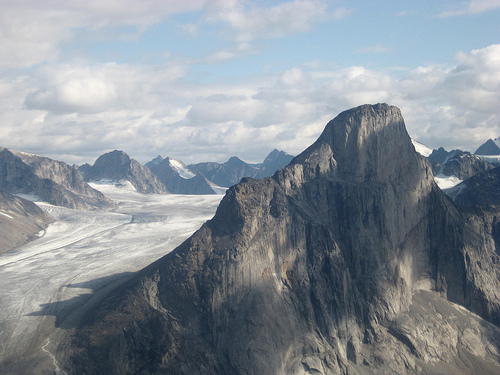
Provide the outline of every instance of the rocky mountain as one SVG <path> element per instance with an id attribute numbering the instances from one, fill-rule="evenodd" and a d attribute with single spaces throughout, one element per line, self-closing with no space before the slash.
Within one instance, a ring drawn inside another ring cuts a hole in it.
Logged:
<path id="1" fill-rule="evenodd" d="M 86 182 L 92 181 L 107 180 L 115 181 L 126 180 L 130 182 L 138 192 L 145 193 L 152 193 L 157 194 L 168 193 L 168 189 L 165 186 L 149 169 L 130 157 L 124 151 L 115 150 L 100 156 L 90 168 L 84 167 L 83 174 Z"/>
<path id="2" fill-rule="evenodd" d="M 268 177 L 272 175 L 279 169 L 287 165 L 294 157 L 285 152 L 275 149 L 266 157 L 263 163 L 259 164 L 250 164 L 243 161 L 237 157 L 232 157 L 225 163 L 220 164 L 213 162 L 208 162 L 188 165 L 188 168 L 195 173 L 203 175 L 205 178 L 219 186 L 225 187 L 229 187 L 239 182 L 242 178 L 246 177 L 259 178 Z"/>
<path id="3" fill-rule="evenodd" d="M 192 164 L 187 167 L 194 172 L 203 176 L 217 185 L 223 187 L 229 187 L 239 182 L 244 177 L 253 177 L 258 173 L 259 169 L 257 166 L 250 165 L 237 157 L 233 156 L 226 162 L 222 164 L 211 162 Z"/>
<path id="4" fill-rule="evenodd" d="M 113 203 L 101 193 L 84 182 L 77 169 L 62 162 L 43 157 L 4 148 L 0 148 L 0 192 L 31 194 L 37 196 L 42 200 L 51 204 L 72 208 L 87 209 L 109 206 Z"/>
<path id="5" fill-rule="evenodd" d="M 447 192 L 447 195 L 451 197 L 455 202 L 462 206 L 474 208 L 480 207 L 483 212 L 485 208 L 491 210 L 490 206 L 494 206 L 500 204 L 500 166 L 481 173 L 479 173 L 471 177 Z M 500 225 L 497 230 L 498 235 L 500 235 Z M 499 220 L 496 218 L 495 222 Z M 500 237 L 498 239 L 500 242 Z M 498 248 L 500 251 L 500 246 Z"/>
<path id="6" fill-rule="evenodd" d="M 158 155 L 158 156 L 145 164 L 145 166 L 151 169 L 151 168 L 160 164 L 164 159 L 161 155 Z"/>
<path id="7" fill-rule="evenodd" d="M 495 141 L 491 139 L 488 140 L 477 149 L 474 154 L 477 155 L 482 155 L 486 156 L 491 155 L 500 155 L 500 148 L 498 144 L 499 142 L 500 144 L 500 138 L 496 138 Z"/>
<path id="8" fill-rule="evenodd" d="M 284 167 L 290 163 L 293 158 L 293 156 L 283 151 L 278 150 L 274 149 L 265 159 L 260 166 L 258 171 L 254 178 L 260 178 L 269 177 L 273 175 L 276 171 Z"/>
<path id="9" fill-rule="evenodd" d="M 47 347 L 55 356 L 61 369 L 70 374 L 125 374 L 129 373 L 200 374 L 496 374 L 500 373 L 500 259 L 491 230 L 494 215 L 479 215 L 454 204 L 436 185 L 428 164 L 415 150 L 407 133 L 399 109 L 385 104 L 361 106 L 341 113 L 329 123 L 317 141 L 272 177 L 257 180 L 246 178 L 228 190 L 214 217 L 174 251 L 144 269 L 88 311 L 80 323 L 58 331 Z"/>
<path id="10" fill-rule="evenodd" d="M 154 163 L 155 160 L 158 161 L 158 157 L 148 164 L 150 169 L 166 187 L 169 192 L 176 194 L 214 194 L 216 193 L 211 184 L 206 178 L 199 174 L 196 175 L 190 172 L 182 162 L 171 159 L 167 157 L 158 163 Z"/>
<path id="11" fill-rule="evenodd" d="M 442 147 L 437 150 L 435 150 L 429 155 L 428 159 L 431 164 L 434 175 L 456 176 L 458 179 L 463 180 L 471 177 L 476 174 L 493 168 L 493 166 L 482 158 L 468 152 L 459 150 L 453 150 L 449 152 Z"/>
<path id="12" fill-rule="evenodd" d="M 0 191 L 0 254 L 15 247 L 23 244 L 32 239 L 37 238 L 37 234 L 44 230 L 50 222 L 54 221 L 34 203 L 25 199 L 6 193 Z"/>

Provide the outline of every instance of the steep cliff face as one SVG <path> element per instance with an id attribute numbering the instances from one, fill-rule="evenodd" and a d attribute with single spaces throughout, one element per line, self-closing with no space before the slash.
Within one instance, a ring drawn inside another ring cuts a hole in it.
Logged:
<path id="1" fill-rule="evenodd" d="M 464 216 L 435 185 L 431 171 L 422 157 L 415 152 L 398 109 L 384 104 L 362 106 L 342 113 L 328 124 L 317 141 L 271 178 L 258 180 L 246 179 L 228 190 L 214 218 L 174 251 L 146 268 L 89 314 L 78 329 L 59 333 L 56 357 L 65 370 L 74 373 L 269 374 L 434 373 L 470 373 L 475 366 L 493 374 L 500 369 L 498 358 L 500 348 L 498 327 L 453 304 L 457 303 L 494 323 L 499 324 L 499 282 L 497 274 L 500 262 L 488 235 L 467 226 Z"/>
<path id="2" fill-rule="evenodd" d="M 116 181 L 123 180 L 129 181 L 134 187 L 138 191 L 142 193 L 154 193 L 158 194 L 167 193 L 168 191 L 164 184 L 146 167 L 145 167 L 122 151 L 115 150 L 99 157 L 91 168 L 87 168 L 84 175 L 86 181 L 96 181 L 104 179 Z"/>
<path id="3" fill-rule="evenodd" d="M 70 208 L 87 209 L 111 206 L 113 203 L 101 193 L 84 182 L 77 169 L 62 162 L 35 155 L 7 149 L 0 147 L 0 190 L 10 193 L 19 193 L 34 194 L 49 203 Z"/>

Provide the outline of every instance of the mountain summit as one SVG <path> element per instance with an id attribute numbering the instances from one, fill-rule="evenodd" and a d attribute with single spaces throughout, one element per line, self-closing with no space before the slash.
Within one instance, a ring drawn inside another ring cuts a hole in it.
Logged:
<path id="1" fill-rule="evenodd" d="M 138 192 L 145 193 L 167 193 L 168 191 L 164 185 L 148 168 L 143 166 L 134 159 L 130 158 L 125 152 L 118 150 L 101 155 L 95 162 L 93 166 L 85 169 L 84 176 L 86 181 L 110 180 L 115 181 L 125 180 L 129 181 Z"/>
<path id="2" fill-rule="evenodd" d="M 500 262 L 491 233 L 490 216 L 477 216 L 454 205 L 434 183 L 431 170 L 423 158 L 415 152 L 398 108 L 384 104 L 358 106 L 342 113 L 329 123 L 317 141 L 271 178 L 257 180 L 246 178 L 228 190 L 214 217 L 174 251 L 150 265 L 92 309 L 76 329 L 60 333 L 51 340 L 59 365 L 69 373 L 268 374 L 348 374 L 388 373 L 407 374 L 470 373 L 474 371 L 493 374 L 500 372 L 500 282 L 497 276 Z"/>

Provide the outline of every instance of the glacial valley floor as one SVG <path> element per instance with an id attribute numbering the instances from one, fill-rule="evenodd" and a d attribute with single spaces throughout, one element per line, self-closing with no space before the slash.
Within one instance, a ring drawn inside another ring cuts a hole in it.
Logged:
<path id="1" fill-rule="evenodd" d="M 114 287 L 127 280 L 132 274 L 171 251 L 214 215 L 222 195 L 142 195 L 127 187 L 117 187 L 111 184 L 92 184 L 117 203 L 113 210 L 79 211 L 38 203 L 47 213 L 56 219 L 38 239 L 0 255 L 0 374 L 30 373 L 39 374 L 59 372 L 54 358 L 48 349 L 49 336 L 57 328 L 71 327 L 71 318 L 79 308 L 90 305 Z"/>

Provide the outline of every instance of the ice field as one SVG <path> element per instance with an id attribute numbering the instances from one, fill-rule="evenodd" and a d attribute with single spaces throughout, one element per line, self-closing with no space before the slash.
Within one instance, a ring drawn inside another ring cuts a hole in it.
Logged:
<path id="1" fill-rule="evenodd" d="M 130 275 L 171 251 L 214 215 L 222 195 L 145 195 L 135 192 L 127 183 L 119 186 L 109 183 L 91 184 L 118 204 L 111 210 L 81 211 L 52 206 L 44 203 L 37 204 L 56 219 L 39 239 L 0 255 L 0 370 L 9 363 L 33 357 L 37 360 L 44 351 L 50 356 L 46 348 L 49 336 L 55 328 L 70 324 L 68 317 L 79 307 L 103 295 L 114 286 L 126 280 Z"/>

